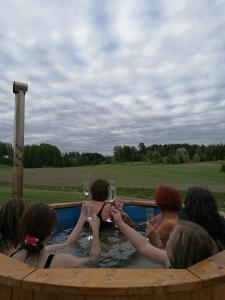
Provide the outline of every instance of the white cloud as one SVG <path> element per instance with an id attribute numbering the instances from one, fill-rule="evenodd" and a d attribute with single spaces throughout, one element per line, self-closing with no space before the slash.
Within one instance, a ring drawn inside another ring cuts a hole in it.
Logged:
<path id="1" fill-rule="evenodd" d="M 29 88 L 26 98 L 26 126 L 25 139 L 26 143 L 36 143 L 45 142 L 58 145 L 63 150 L 94 151 L 110 153 L 115 145 L 123 144 L 185 142 L 202 143 L 225 142 L 224 130 L 225 126 L 224 85 L 223 81 L 225 70 L 224 56 L 225 42 L 225 1 L 187 0 L 175 1 L 165 0 L 157 1 L 139 0 L 107 1 L 76 0 L 56 1 L 0 0 L 1 7 L 0 18 L 0 66 L 1 70 L 0 81 L 0 140 L 12 141 L 13 131 L 13 107 L 12 80 L 28 82 Z"/>

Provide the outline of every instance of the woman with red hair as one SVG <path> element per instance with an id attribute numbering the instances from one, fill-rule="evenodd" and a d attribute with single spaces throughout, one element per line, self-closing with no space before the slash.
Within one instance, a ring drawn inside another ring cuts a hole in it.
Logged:
<path id="1" fill-rule="evenodd" d="M 159 186 L 156 191 L 154 196 L 155 196 L 156 203 L 160 211 L 160 214 L 156 216 L 152 219 L 148 221 L 147 226 L 148 239 L 156 246 L 160 248 L 165 248 L 170 234 L 179 220 L 177 213 L 181 209 L 182 205 L 182 199 L 180 193 L 175 189 L 171 187 L 167 186 Z"/>

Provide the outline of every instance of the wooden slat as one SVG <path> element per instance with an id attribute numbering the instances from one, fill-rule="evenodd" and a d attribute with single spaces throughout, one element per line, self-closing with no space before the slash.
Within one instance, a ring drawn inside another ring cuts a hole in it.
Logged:
<path id="1" fill-rule="evenodd" d="M 218 285 L 212 288 L 213 298 L 213 300 L 224 300 L 225 298 L 225 284 L 221 284 L 223 285 Z"/>
<path id="2" fill-rule="evenodd" d="M 63 295 L 56 294 L 56 300 L 88 300 L 87 297 L 88 296 L 77 296 L 71 295 L 61 294 Z"/>
<path id="3" fill-rule="evenodd" d="M 4 285 L 5 284 L 0 284 L 0 299 L 7 300 L 12 300 L 12 287 Z"/>
<path id="4" fill-rule="evenodd" d="M 0 254 L 0 282 L 1 284 L 10 285 L 17 287 L 21 287 L 21 280 L 28 275 L 33 272 L 34 269 L 31 268 L 27 265 L 22 262 L 19 261 L 2 254 Z"/>
<path id="5" fill-rule="evenodd" d="M 33 300 L 32 295 L 33 295 L 32 291 L 23 289 L 21 288 L 14 287 L 12 290 L 13 292 L 12 296 L 12 300 Z"/>
<path id="6" fill-rule="evenodd" d="M 213 285 L 217 285 L 225 283 L 225 251 L 222 251 L 216 255 L 209 258 L 187 269 L 190 271 L 190 272 L 199 278 L 202 279 L 203 285 L 203 286 L 208 287 Z M 225 295 L 224 298 L 225 300 Z"/>
<path id="7" fill-rule="evenodd" d="M 34 292 L 33 295 L 33 299 L 31 300 L 57 300 L 56 294 L 55 293 L 39 292 Z M 63 297 L 59 298 L 63 300 Z"/>
<path id="8" fill-rule="evenodd" d="M 54 293 L 81 295 L 109 295 L 107 296 L 116 295 L 120 296 L 125 295 L 150 295 L 153 293 L 160 293 L 173 292 L 199 289 L 201 286 L 201 281 L 195 276 L 186 270 L 138 269 L 134 270 L 130 269 L 73 269 L 38 269 L 24 279 L 22 285 L 24 288 L 33 289 L 36 291 L 56 292 Z"/>

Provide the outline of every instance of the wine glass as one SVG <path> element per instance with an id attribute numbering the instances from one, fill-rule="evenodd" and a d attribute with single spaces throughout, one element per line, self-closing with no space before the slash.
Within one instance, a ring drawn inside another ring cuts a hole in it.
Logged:
<path id="1" fill-rule="evenodd" d="M 87 197 L 89 196 L 90 192 L 90 185 L 88 181 L 84 182 L 82 184 L 83 189 L 83 193 L 84 197 L 88 198 Z"/>
<path id="2" fill-rule="evenodd" d="M 93 219 L 93 207 L 91 206 L 86 206 L 87 208 L 87 219 L 89 223 L 90 229 L 90 234 L 88 238 L 88 240 L 92 240 L 93 238 L 93 236 L 91 232 L 91 223 Z"/>
<path id="3" fill-rule="evenodd" d="M 106 220 L 106 222 L 111 223 L 113 223 L 112 216 L 111 217 L 111 212 L 110 212 Z"/>
<path id="4" fill-rule="evenodd" d="M 146 218 L 147 222 L 151 220 L 154 216 L 154 208 L 150 207 L 147 207 L 146 210 Z"/>
<path id="5" fill-rule="evenodd" d="M 111 180 L 110 179 L 109 184 L 110 182 L 108 190 L 109 192 L 109 202 L 113 202 L 116 196 L 116 189 L 115 180 Z"/>
<path id="6" fill-rule="evenodd" d="M 151 222 L 151 220 L 154 216 L 154 208 L 150 207 L 147 207 L 146 210 L 146 227 L 147 225 L 147 224 L 150 220 Z M 147 237 L 146 237 L 147 239 L 149 238 Z"/>

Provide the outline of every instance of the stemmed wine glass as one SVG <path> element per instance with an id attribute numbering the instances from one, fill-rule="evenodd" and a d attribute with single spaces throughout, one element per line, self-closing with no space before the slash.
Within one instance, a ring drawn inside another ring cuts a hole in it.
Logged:
<path id="1" fill-rule="evenodd" d="M 92 240 L 93 238 L 93 236 L 91 232 L 91 223 L 93 219 L 93 207 L 89 205 L 90 206 L 86 206 L 87 208 L 87 219 L 89 223 L 90 230 L 90 234 L 88 238 L 88 240 Z"/>
<path id="2" fill-rule="evenodd" d="M 151 220 L 154 216 L 154 208 L 148 207 L 146 209 L 146 227 L 149 221 L 151 221 Z M 147 239 L 149 238 L 147 237 L 146 237 Z"/>
<path id="3" fill-rule="evenodd" d="M 82 184 L 83 189 L 83 193 L 84 197 L 88 198 L 88 197 L 90 193 L 90 185 L 88 181 L 84 182 Z"/>
<path id="4" fill-rule="evenodd" d="M 108 190 L 109 192 L 109 202 L 113 202 L 116 196 L 116 189 L 115 180 L 111 180 L 110 179 L 109 184 L 110 182 Z"/>
<path id="5" fill-rule="evenodd" d="M 109 197 L 108 195 L 108 201 L 112 204 L 114 202 L 116 195 L 116 189 L 115 180 L 110 180 L 108 190 Z M 106 220 L 106 221 L 111 223 L 113 222 L 110 215 L 109 215 L 107 219 Z"/>

